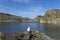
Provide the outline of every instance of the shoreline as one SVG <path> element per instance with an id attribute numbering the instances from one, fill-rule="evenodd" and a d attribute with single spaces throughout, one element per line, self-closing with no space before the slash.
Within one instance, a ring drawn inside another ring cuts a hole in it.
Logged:
<path id="1" fill-rule="evenodd" d="M 24 40 L 28 40 L 30 35 L 30 33 L 26 31 L 27 32 L 18 32 L 10 34 L 5 34 L 1 32 L 0 31 L 1 36 L 0 34 L 0 39 L 7 40 L 19 40 L 17 39 Z M 32 36 L 32 40 L 56 40 L 52 38 L 51 38 L 43 33 L 36 30 L 30 31 L 33 33 L 31 33 L 33 37 Z"/>

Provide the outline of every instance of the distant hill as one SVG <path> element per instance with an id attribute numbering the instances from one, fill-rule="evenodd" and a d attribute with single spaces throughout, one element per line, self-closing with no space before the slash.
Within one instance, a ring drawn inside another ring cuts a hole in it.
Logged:
<path id="1" fill-rule="evenodd" d="M 56 9 L 51 9 L 53 10 L 47 10 L 44 16 L 36 17 L 36 19 L 35 17 L 36 21 L 43 23 L 53 23 L 58 24 L 56 23 L 60 24 L 60 10 Z"/>
<path id="2" fill-rule="evenodd" d="M 7 13 L 0 12 L 0 22 L 27 22 L 25 21 L 29 22 L 27 21 L 31 20 L 33 19 L 26 18 L 19 16 L 12 15 Z"/>

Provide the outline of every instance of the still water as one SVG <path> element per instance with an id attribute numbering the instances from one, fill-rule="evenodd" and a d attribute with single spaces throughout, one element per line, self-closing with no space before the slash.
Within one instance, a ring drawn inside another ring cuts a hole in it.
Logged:
<path id="1" fill-rule="evenodd" d="M 60 40 L 60 25 L 55 25 L 57 24 L 53 25 L 55 24 L 44 24 L 36 22 L 19 22 L 21 23 L 17 22 L 13 22 L 15 23 L 0 23 L 0 32 L 2 32 L 6 34 L 8 34 L 16 32 L 22 32 L 26 31 L 28 27 L 31 27 L 31 30 L 39 30 L 39 31 L 44 33 L 49 36 L 56 39 L 56 40 Z"/>

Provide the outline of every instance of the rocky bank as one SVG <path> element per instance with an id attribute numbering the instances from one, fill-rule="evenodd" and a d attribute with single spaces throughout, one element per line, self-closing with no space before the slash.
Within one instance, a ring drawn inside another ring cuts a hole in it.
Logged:
<path id="1" fill-rule="evenodd" d="M 39 16 L 35 18 L 36 21 L 42 23 L 49 23 L 56 24 L 60 24 L 60 10 L 56 9 L 51 9 L 53 10 L 48 10 L 46 11 L 44 16 Z"/>
<path id="2" fill-rule="evenodd" d="M 27 22 L 32 21 L 32 19 L 25 17 L 18 16 L 14 15 L 8 13 L 0 12 L 0 22 Z"/>
<path id="3" fill-rule="evenodd" d="M 56 40 L 54 39 L 53 39 L 43 33 L 42 33 L 38 31 L 34 30 L 35 31 L 27 32 L 18 32 L 10 34 L 4 34 L 0 32 L 0 40 Z"/>

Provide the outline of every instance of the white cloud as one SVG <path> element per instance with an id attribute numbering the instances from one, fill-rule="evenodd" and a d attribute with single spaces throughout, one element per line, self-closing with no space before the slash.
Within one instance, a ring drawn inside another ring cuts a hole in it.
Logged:
<path id="1" fill-rule="evenodd" d="M 37 14 L 35 15 L 40 15 L 41 14 L 42 15 L 44 13 L 45 9 L 43 7 L 39 6 L 35 6 L 31 7 L 27 7 L 29 8 L 24 11 L 24 12 L 28 14 L 34 15 Z"/>
<path id="2" fill-rule="evenodd" d="M 18 2 L 22 2 L 27 3 L 31 1 L 29 0 L 14 0 L 12 1 Z"/>
<path id="3" fill-rule="evenodd" d="M 16 13 L 20 13 L 20 11 L 12 8 L 5 5 L 0 4 L 0 11 L 13 14 Z"/>
<path id="4" fill-rule="evenodd" d="M 32 18 L 36 17 L 38 15 L 43 15 L 45 11 L 46 10 L 42 8 L 44 7 L 38 6 L 31 6 L 27 8 L 24 10 L 17 10 L 9 7 L 5 5 L 0 4 L 0 12 L 2 10 L 11 14 L 14 14 L 19 16 L 28 17 L 30 16 Z M 18 14 L 15 14 L 16 13 Z"/>

